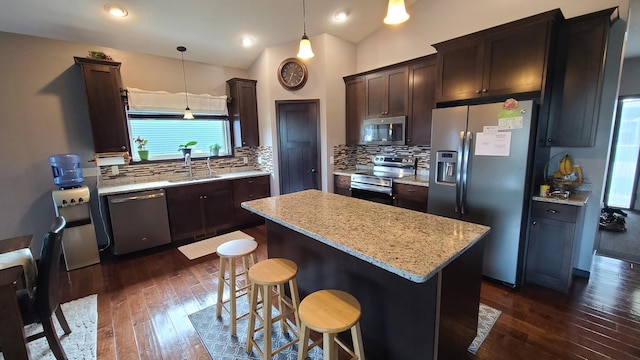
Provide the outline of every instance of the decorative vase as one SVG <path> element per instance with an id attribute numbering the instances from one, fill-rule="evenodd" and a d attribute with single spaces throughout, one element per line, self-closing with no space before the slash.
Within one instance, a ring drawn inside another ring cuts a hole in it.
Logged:
<path id="1" fill-rule="evenodd" d="M 148 160 L 149 150 L 138 150 L 138 154 L 140 158 L 140 159 L 145 161 Z"/>

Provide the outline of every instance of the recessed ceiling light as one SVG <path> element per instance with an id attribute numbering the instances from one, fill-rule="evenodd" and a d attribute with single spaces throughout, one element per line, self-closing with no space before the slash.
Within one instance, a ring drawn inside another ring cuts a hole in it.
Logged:
<path id="1" fill-rule="evenodd" d="M 128 11 L 123 7 L 115 5 L 109 4 L 104 6 L 104 8 L 106 12 L 112 16 L 117 17 L 125 17 L 128 15 Z"/>
<path id="2" fill-rule="evenodd" d="M 349 15 L 348 11 L 344 10 L 340 11 L 339 11 L 334 14 L 334 19 L 337 21 L 343 21 L 347 19 Z"/>
<path id="3" fill-rule="evenodd" d="M 244 36 L 243 36 L 241 41 L 243 46 L 246 47 L 250 47 L 254 45 L 255 43 L 255 39 L 251 36 L 246 35 Z"/>

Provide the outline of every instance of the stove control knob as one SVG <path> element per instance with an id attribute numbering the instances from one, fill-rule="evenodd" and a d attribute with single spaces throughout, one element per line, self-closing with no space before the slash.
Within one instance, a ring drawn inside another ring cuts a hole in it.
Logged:
<path id="1" fill-rule="evenodd" d="M 84 200 L 81 196 L 78 200 L 79 203 L 83 203 L 84 201 Z"/>
<path id="2" fill-rule="evenodd" d="M 75 202 L 75 199 L 71 199 L 70 202 L 72 204 L 76 203 Z"/>
<path id="3" fill-rule="evenodd" d="M 67 201 L 66 200 L 62 200 L 62 205 L 66 205 L 67 203 Z"/>

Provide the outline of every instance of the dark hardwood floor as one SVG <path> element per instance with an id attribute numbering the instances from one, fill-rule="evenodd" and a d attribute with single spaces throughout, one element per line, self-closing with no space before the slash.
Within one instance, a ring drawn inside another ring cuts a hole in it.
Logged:
<path id="1" fill-rule="evenodd" d="M 105 257 L 100 264 L 69 272 L 63 284 L 61 301 L 65 302 L 94 293 L 98 293 L 98 359 L 210 359 L 187 315 L 214 304 L 216 299 L 218 256 L 211 255 L 190 261 L 175 248 L 166 248 L 120 257 Z M 640 359 L 640 269 L 638 265 L 595 255 L 590 280 L 577 278 L 569 294 L 562 294 L 536 286 L 528 285 L 516 291 L 490 282 L 482 282 L 481 302 L 500 310 L 502 314 L 476 355 L 468 355 L 467 359 Z M 266 259 L 266 238 L 264 226 L 242 230 L 260 242 L 258 259 Z"/>

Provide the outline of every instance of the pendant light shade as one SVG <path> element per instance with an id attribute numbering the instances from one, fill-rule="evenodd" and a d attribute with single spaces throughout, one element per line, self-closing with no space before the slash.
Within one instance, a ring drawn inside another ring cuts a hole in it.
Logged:
<path id="1" fill-rule="evenodd" d="M 305 0 L 303 0 L 303 20 L 304 22 L 303 35 L 301 39 L 299 47 L 299 51 L 296 57 L 303 59 L 307 59 L 311 58 L 315 56 L 312 50 L 310 41 L 306 33 L 306 7 Z"/>
<path id="2" fill-rule="evenodd" d="M 298 58 L 304 59 L 308 59 L 314 57 L 315 55 L 312 50 L 311 45 L 309 38 L 304 34 L 300 42 L 299 51 L 297 55 Z"/>
<path id="3" fill-rule="evenodd" d="M 189 120 L 194 119 L 192 112 L 189 107 L 188 102 L 188 97 L 186 81 L 186 77 L 184 61 L 184 53 L 187 49 L 183 46 L 178 46 L 177 49 L 181 54 L 182 61 L 183 75 L 185 92 L 186 108 L 183 117 L 183 119 L 187 119 Z"/>
<path id="4" fill-rule="evenodd" d="M 406 11 L 404 0 L 389 0 L 388 7 L 388 11 L 384 21 L 385 24 L 396 25 L 404 22 L 408 20 L 410 16 Z"/>

